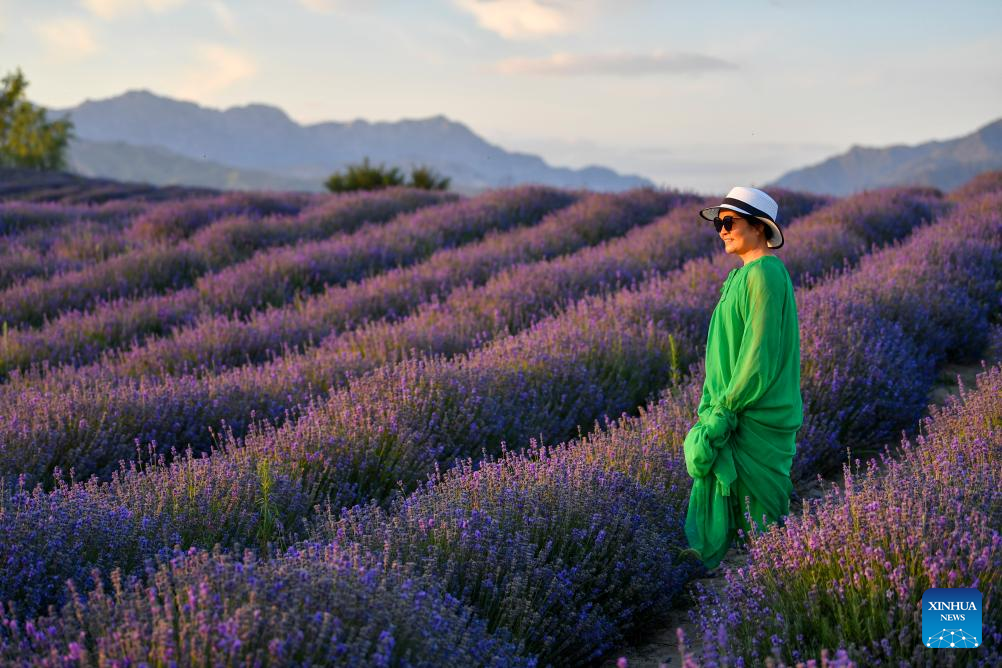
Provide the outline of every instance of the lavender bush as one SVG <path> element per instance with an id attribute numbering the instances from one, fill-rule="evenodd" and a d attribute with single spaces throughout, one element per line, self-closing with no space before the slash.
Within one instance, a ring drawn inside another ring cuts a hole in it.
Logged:
<path id="1" fill-rule="evenodd" d="M 279 308 L 255 311 L 243 320 L 215 314 L 138 348 L 101 361 L 103 367 L 113 367 L 115 375 L 138 375 L 206 369 L 210 371 L 242 363 L 264 361 L 271 352 L 286 348 L 295 349 L 336 333 L 350 330 L 365 322 L 382 319 L 388 322 L 404 317 L 429 300 L 443 298 L 460 286 L 470 289 L 480 285 L 505 268 L 565 254 L 619 235 L 669 207 L 694 206 L 696 201 L 669 193 L 663 195 L 650 191 L 638 190 L 620 196 L 594 195 L 548 215 L 538 225 L 490 234 L 481 242 L 440 250 L 420 264 L 388 271 L 363 281 L 345 286 L 332 286 L 322 293 Z M 680 245 L 680 254 L 697 243 L 686 238 Z"/>
<path id="2" fill-rule="evenodd" d="M 10 333 L 1 348 L 0 365 L 15 370 L 44 359 L 51 362 L 92 360 L 106 347 L 125 344 L 139 336 L 161 333 L 172 327 L 192 321 L 211 309 L 250 311 L 264 302 L 276 304 L 292 298 L 302 289 L 317 289 L 328 283 L 343 283 L 377 273 L 398 263 L 409 264 L 430 253 L 433 240 L 448 240 L 451 246 L 477 239 L 490 230 L 534 223 L 540 216 L 571 201 L 573 194 L 546 188 L 528 187 L 511 191 L 497 191 L 466 201 L 439 205 L 424 213 L 402 214 L 391 223 L 373 223 L 442 199 L 446 195 L 408 189 L 340 196 L 316 210 L 307 210 L 295 224 L 276 221 L 253 226 L 261 235 L 258 242 L 278 242 L 289 226 L 295 234 L 336 229 L 355 230 L 320 241 L 262 251 L 242 262 L 198 279 L 194 287 L 138 300 L 120 300 L 98 306 L 92 313 L 76 311 L 65 314 L 39 331 L 22 330 Z M 200 247 L 188 243 L 163 249 L 170 262 L 186 256 L 206 268 L 214 261 L 226 263 L 237 256 L 240 245 L 231 246 L 221 259 L 212 260 L 212 253 L 221 254 L 217 246 Z M 223 239 L 239 236 L 249 223 L 242 221 L 221 221 L 215 225 Z M 199 270 L 183 281 L 175 275 L 171 280 L 191 283 Z M 282 234 L 269 236 L 269 230 L 279 230 Z M 311 263 L 311 253 L 320 259 Z M 216 233 L 208 227 L 203 232 Z"/>
<path id="3" fill-rule="evenodd" d="M 19 235 L 16 240 L 0 243 L 0 290 L 33 277 L 46 277 L 71 271 L 77 271 L 133 249 L 118 229 L 109 225 L 87 220 L 81 220 L 59 226 L 52 230 L 42 229 Z"/>
<path id="4" fill-rule="evenodd" d="M 67 205 L 79 204 L 102 205 L 130 204 L 137 202 L 151 202 L 203 196 L 217 192 L 207 188 L 188 186 L 156 186 L 145 183 L 131 183 L 84 177 L 72 173 L 22 168 L 4 167 L 0 180 L 0 201 L 15 200 L 26 202 L 46 202 Z"/>
<path id="5" fill-rule="evenodd" d="M 176 242 L 187 237 L 221 219 L 249 215 L 255 219 L 271 215 L 294 216 L 306 207 L 315 206 L 323 201 L 318 195 L 305 193 L 231 192 L 220 195 L 202 198 L 161 202 L 151 206 L 132 221 L 124 234 L 131 240 L 145 242 Z"/>
<path id="6" fill-rule="evenodd" d="M 331 493 L 338 503 L 348 504 L 394 489 L 396 480 L 416 482 L 433 466 L 436 453 L 419 440 L 437 433 L 441 443 L 456 443 L 454 451 L 439 453 L 443 457 L 473 453 L 480 444 L 533 436 L 536 425 L 550 423 L 544 432 L 565 433 L 590 420 L 578 416 L 598 413 L 580 397 L 567 397 L 566 386 L 588 387 L 599 402 L 604 391 L 622 407 L 631 408 L 642 400 L 628 397 L 662 385 L 669 369 L 681 367 L 680 351 L 697 348 L 696 340 L 702 337 L 718 287 L 733 259 L 724 257 L 693 262 L 685 269 L 610 299 L 585 301 L 563 316 L 456 365 L 433 361 L 420 386 L 400 375 L 390 384 L 379 383 L 380 374 L 365 378 L 315 415 L 279 432 L 269 428 L 251 435 L 243 448 L 231 437 L 224 439 L 224 452 L 203 461 L 189 458 L 153 476 L 132 471 L 107 488 L 91 483 L 74 499 L 77 505 L 133 509 L 137 522 L 156 507 L 158 519 L 136 530 L 135 544 L 166 545 L 176 536 L 182 541 L 231 541 L 234 535 L 272 537 L 292 526 L 298 510 Z M 291 512 L 273 514 L 267 523 L 254 500 L 257 486 L 273 488 Z M 386 401 L 373 404 L 391 412 L 369 426 L 359 420 L 363 392 L 374 400 L 379 392 L 387 393 Z M 636 332 L 630 347 L 593 345 L 579 340 L 583 331 L 593 337 L 616 337 L 626 327 Z M 619 380 L 660 363 L 663 372 L 631 387 Z M 263 458 L 274 462 L 266 486 L 255 462 Z M 8 532 L 32 523 L 26 518 L 44 516 L 45 508 L 8 525 Z M 507 415 L 521 411 L 535 417 L 521 425 Z M 84 535 L 100 551 L 101 532 L 96 529 Z M 429 363 L 419 360 L 394 372 L 418 370 Z M 405 394 L 403 402 L 388 396 L 396 386 Z M 580 373 L 594 374 L 587 385 L 574 378 Z M 470 396 L 471 382 L 481 383 L 482 393 Z M 558 413 L 562 395 L 574 402 Z M 50 519 L 48 535 L 61 533 Z M 639 356 L 639 362 L 622 362 L 625 355 Z M 684 321 L 698 322 L 685 334 Z M 474 422 L 460 411 L 473 409 Z M 83 458 L 70 456 L 66 461 L 85 462 Z M 371 470 L 371 480 L 358 473 Z M 285 378 L 278 368 L 272 377 Z M 26 539 L 24 549 L 35 553 Z M 666 317 L 674 309 L 680 317 Z"/>
<path id="7" fill-rule="evenodd" d="M 548 638 L 510 618 L 497 626 L 512 625 L 544 652 L 569 646 L 575 657 L 588 656 L 617 636 L 618 628 L 611 620 L 639 623 L 655 602 L 677 594 L 686 564 L 660 571 L 662 578 L 641 579 L 656 564 L 674 557 L 672 548 L 681 545 L 681 513 L 687 493 L 685 471 L 678 448 L 698 401 L 698 383 L 694 382 L 668 395 L 650 412 L 576 444 L 557 447 L 555 458 L 565 458 L 562 465 L 542 466 L 535 458 L 537 454 L 503 454 L 515 474 L 502 479 L 489 462 L 480 469 L 449 472 L 459 480 L 450 498 L 447 481 L 434 481 L 389 511 L 354 508 L 336 524 L 331 517 L 321 523 L 337 542 L 348 539 L 337 530 L 356 531 L 356 537 L 375 542 L 370 533 L 394 539 L 379 547 L 388 553 L 424 555 L 429 572 L 448 575 L 449 585 L 500 620 L 494 605 L 500 593 L 464 573 L 491 573 L 492 582 L 507 581 L 512 602 L 527 611 L 559 611 L 577 636 Z M 647 596 L 628 613 L 616 600 L 620 590 L 626 602 L 635 601 L 636 590 L 618 585 L 639 579 L 649 585 Z M 462 522 L 483 508 L 494 510 L 504 521 L 493 522 L 489 514 L 472 524 L 481 536 L 462 536 Z M 254 456 L 252 447 L 234 447 L 231 451 L 196 463 L 206 471 L 222 465 L 237 452 Z M 636 508 L 649 510 L 656 528 L 665 516 L 674 517 L 655 531 L 665 540 L 654 542 L 644 536 L 646 512 L 634 512 Z M 273 489 L 273 472 L 256 460 L 259 489 Z M 612 497 L 627 499 L 617 510 L 609 492 L 601 500 L 578 490 L 599 489 L 608 482 Z M 151 491 L 143 476 L 134 476 L 130 489 L 134 494 Z M 598 537 L 602 531 L 622 538 L 614 549 Z M 278 455 L 272 464 L 279 475 L 290 460 Z M 179 490 L 196 487 L 202 475 L 186 478 Z M 474 546 L 451 559 L 445 547 Z M 533 618 L 543 627 L 561 629 L 542 614 Z M 304 478 L 307 491 L 326 482 L 320 478 Z M 438 504 L 432 497 L 439 489 L 454 502 Z M 291 483 L 311 467 L 292 466 Z M 268 522 L 267 502 L 259 507 L 260 525 Z M 630 504 L 631 494 L 641 494 L 646 503 Z M 651 557 L 648 545 L 669 549 Z M 435 532 L 441 521 L 454 529 Z M 538 552 L 539 543 L 545 540 L 551 547 Z M 575 583 L 572 587 L 560 586 L 568 577 Z M 567 500 L 561 496 L 569 486 L 573 491 Z M 568 473 L 576 460 L 580 472 Z M 283 455 L 279 449 L 259 451 Z M 527 512 L 518 515 L 519 502 Z M 391 457 L 392 450 L 378 454 Z"/>
<path id="8" fill-rule="evenodd" d="M 926 405 L 926 396 L 936 369 L 944 360 L 969 361 L 988 345 L 989 322 L 1002 316 L 1002 211 L 1002 190 L 968 202 L 934 225 L 916 231 L 908 240 L 863 257 L 858 269 L 830 281 L 798 304 L 801 320 L 802 392 L 811 399 L 805 402 L 805 423 L 799 435 L 793 475 L 796 480 L 837 465 L 844 443 L 871 447 L 890 439 L 918 419 Z M 840 340 L 832 334 L 840 329 L 844 335 Z"/>
<path id="9" fill-rule="evenodd" d="M 535 630 L 543 622 L 532 616 L 539 606 L 505 599 L 492 588 L 484 593 L 482 585 L 478 590 L 473 583 L 495 581 L 494 573 L 505 573 L 521 584 L 528 573 L 543 586 L 551 570 L 542 569 L 535 561 L 524 562 L 521 569 L 505 563 L 512 553 L 530 555 L 541 554 L 549 557 L 558 536 L 575 535 L 570 527 L 555 528 L 547 522 L 553 518 L 562 519 L 562 515 L 549 505 L 544 514 L 531 504 L 523 502 L 521 485 L 500 483 L 494 469 L 483 463 L 478 471 L 473 470 L 470 461 L 462 471 L 453 469 L 458 490 L 444 489 L 440 478 L 399 505 L 395 511 L 387 514 L 374 506 L 356 507 L 335 522 L 329 513 L 321 525 L 321 531 L 326 538 L 371 541 L 372 549 L 383 549 L 400 559 L 424 564 L 457 592 L 481 608 L 502 616 L 509 607 L 525 611 L 510 623 L 517 636 L 536 638 Z M 607 457 L 601 447 L 581 448 L 576 453 L 588 452 L 602 465 L 602 476 L 605 481 L 611 477 L 609 470 L 617 455 L 627 460 L 633 460 L 629 470 L 646 478 L 647 484 L 663 470 L 674 470 L 676 477 L 663 481 L 663 487 L 675 492 L 678 508 L 683 506 L 677 490 L 683 486 L 684 468 L 679 462 L 677 449 L 674 453 L 661 452 L 671 458 L 666 463 L 651 455 L 651 450 L 658 450 L 649 444 L 635 446 L 631 454 L 622 455 L 630 450 L 621 448 L 616 454 Z M 677 447 L 690 423 L 688 417 L 698 401 L 699 382 L 694 384 L 665 405 L 657 406 L 657 411 L 666 410 L 669 431 L 674 432 L 668 441 Z M 554 486 L 562 493 L 546 490 L 544 481 L 550 480 L 543 454 L 537 459 L 506 459 L 505 463 L 515 470 L 524 465 L 524 478 L 528 487 L 539 486 L 544 488 L 540 495 L 547 499 L 571 500 L 574 492 L 563 494 L 569 486 L 562 477 Z M 599 645 L 604 636 L 597 621 L 590 636 L 581 628 L 567 628 L 567 643 L 574 642 L 574 647 L 583 651 L 582 644 Z M 596 580 L 601 582 L 602 578 L 594 576 L 570 590 L 582 596 L 594 590 Z M 775 586 L 787 592 L 785 579 L 774 574 L 779 571 L 779 564 L 771 563 L 762 569 L 772 574 Z M 602 540 L 584 539 L 583 544 L 596 549 L 587 554 L 588 563 L 602 553 Z M 746 617 L 750 631 L 758 631 L 757 620 L 762 618 L 763 608 L 758 607 Z M 936 225 L 937 232 L 947 232 L 963 218 L 959 215 Z M 481 531 L 478 544 L 460 530 L 471 526 Z M 532 527 L 536 521 L 544 527 L 527 539 L 525 525 Z M 642 574 L 651 568 L 638 554 L 633 559 L 641 562 L 638 568 Z M 581 511 L 603 505 L 593 501 L 576 507 Z M 845 651 L 839 653 L 838 662 L 842 665 L 851 665 Z M 535 623 L 531 631 L 519 626 L 526 617 Z M 662 579 L 661 585 L 674 594 L 669 584 L 674 580 L 669 576 Z M 790 605 L 789 615 L 802 614 L 802 607 Z M 606 500 L 627 496 L 621 490 L 607 496 Z M 917 248 L 925 241 L 921 233 L 912 241 Z M 554 615 L 560 620 L 575 619 L 573 615 L 564 613 Z M 674 534 L 678 542 L 681 521 L 676 519 Z M 610 524 L 600 522 L 591 526 L 593 531 Z M 885 322 L 892 323 L 893 311 L 888 309 Z M 488 505 L 494 497 L 504 500 L 496 506 Z M 581 600 L 578 609 L 595 609 Z M 840 535 L 832 540 L 832 545 L 839 545 L 844 536 Z M 883 264 L 888 275 L 894 271 L 893 265 Z M 604 575 L 614 570 L 610 565 L 600 570 Z M 851 532 L 852 527 L 841 521 L 840 526 Z M 551 563 L 566 565 L 558 556 Z M 772 545 L 769 555 L 781 554 Z M 499 587 L 498 592 L 510 592 L 511 588 Z M 429 498 L 433 500 L 430 509 L 424 505 Z M 512 525 L 508 532 L 496 527 Z M 837 647 L 845 647 L 836 641 L 828 644 Z M 830 338 L 840 337 L 840 333 L 831 332 Z M 902 527 L 899 517 L 893 527 Z M 816 655 L 816 648 L 811 648 L 808 653 Z M 962 322 L 957 322 L 957 330 L 962 329 Z M 557 653 L 562 662 L 565 658 L 562 653 Z M 479 522 L 471 522 L 469 517 L 475 517 Z M 656 592 L 650 599 L 659 600 Z M 660 440 L 660 448 L 664 447 L 665 440 Z M 933 234 L 932 227 L 924 236 Z M 794 659 L 805 656 L 802 651 Z M 489 534 L 483 527 L 491 527 Z M 758 661 L 768 654 L 760 654 Z M 545 638 L 545 628 L 540 634 Z"/>
<path id="10" fill-rule="evenodd" d="M 30 231 L 43 230 L 72 223 L 79 220 L 113 221 L 131 217 L 144 210 L 146 206 L 141 203 L 115 202 L 102 205 L 74 205 L 70 206 L 54 202 L 27 202 L 15 201 L 0 201 L 0 239 L 12 239 Z"/>
<path id="11" fill-rule="evenodd" d="M 384 565 L 358 549 L 305 546 L 272 560 L 260 561 L 248 552 L 242 559 L 218 552 L 192 551 L 176 554 L 146 575 L 149 585 L 115 574 L 110 591 L 100 586 L 85 596 L 75 594 L 60 615 L 21 624 L 0 607 L 0 657 L 6 665 L 43 666 L 86 665 L 207 665 L 444 666 L 534 666 L 535 662 L 519 656 L 511 643 L 488 634 L 483 623 L 454 598 L 442 593 L 430 578 L 408 576 L 405 569 Z"/>
<path id="12" fill-rule="evenodd" d="M 231 259 L 243 259 L 236 251 L 222 259 L 186 240 L 178 244 L 160 241 L 76 272 L 59 275 L 47 280 L 36 279 L 0 292 L 0 307 L 8 323 L 37 326 L 68 308 L 85 309 L 99 300 L 125 296 L 141 296 L 190 285 L 200 276 L 225 264 Z M 395 215 L 443 200 L 444 194 L 408 190 L 362 195 L 366 198 L 360 207 L 347 198 L 343 221 L 348 229 L 353 229 L 364 221 L 384 221 Z M 266 235 L 261 238 L 261 247 L 265 249 L 273 238 Z M 172 203 L 166 206 L 185 211 L 186 203 Z M 264 257 L 256 260 L 260 264 L 268 265 L 269 253 L 263 253 Z"/>
<path id="13" fill-rule="evenodd" d="M 369 370 L 387 359 L 374 359 L 371 350 L 367 355 L 361 345 L 364 339 L 350 334 L 337 345 L 332 342 L 317 354 L 294 356 L 265 367 L 240 369 L 218 376 L 169 378 L 159 382 L 110 378 L 104 366 L 65 374 L 48 374 L 41 382 L 28 386 L 13 380 L 2 391 L 15 402 L 35 404 L 35 426 L 60 419 L 62 428 L 43 427 L 52 439 L 62 432 L 69 438 L 60 442 L 49 440 L 51 463 L 60 466 L 61 449 L 73 447 L 72 463 L 81 474 L 96 470 L 81 456 L 86 448 L 96 448 L 98 456 L 113 464 L 119 456 L 131 452 L 133 439 L 157 440 L 166 447 L 191 443 L 204 450 L 211 440 L 206 427 L 225 419 L 239 428 L 253 409 L 275 419 L 298 401 L 307 401 L 314 391 L 325 391 L 346 381 L 350 374 Z M 491 318 L 502 321 L 510 312 L 494 313 L 494 306 L 506 297 L 526 306 L 521 321 L 532 321 L 530 313 L 548 308 L 553 289 L 581 294 L 614 278 L 616 268 L 607 262 L 597 267 L 579 260 L 574 264 L 562 263 L 547 275 L 537 275 L 539 300 L 523 298 L 534 293 L 531 285 L 506 283 L 474 291 L 473 296 L 485 294 L 493 298 L 488 307 L 471 311 L 455 310 L 455 319 L 464 318 L 449 334 L 472 345 Z M 624 199 L 612 198 L 572 208 L 552 221 L 565 230 L 576 228 L 586 236 L 601 238 L 601 228 L 625 224 L 619 217 L 626 213 L 635 224 L 664 209 L 674 197 L 642 192 Z M 408 341 L 399 336 L 399 331 L 414 332 L 410 344 L 425 347 L 432 344 L 420 344 L 436 327 L 399 327 L 387 333 L 384 328 L 370 327 L 369 342 L 383 340 L 382 349 L 395 342 L 397 351 L 406 353 Z M 35 428 L 28 421 L 8 425 L 21 434 L 7 442 L 32 440 L 37 448 L 43 442 L 30 434 Z M 691 244 L 687 243 L 668 251 L 664 262 L 676 267 Z M 95 444 L 94 435 L 107 444 L 111 438 L 124 445 L 112 459 L 102 452 L 107 447 Z M 567 279 L 554 283 L 558 271 L 566 274 L 575 269 L 584 276 L 577 286 Z M 409 323 L 428 324 L 428 315 L 411 318 Z M 60 405 L 54 412 L 42 407 L 51 405 L 49 397 Z M 505 322 L 496 322 L 491 331 L 502 331 Z M 631 244 L 634 249 L 649 239 L 636 239 Z M 708 252 L 709 239 L 697 235 Z M 639 261 L 633 263 L 637 273 L 645 269 Z M 472 300 L 467 298 L 460 305 L 468 308 Z M 441 322 L 442 311 L 431 316 Z M 146 429 L 143 434 L 123 430 Z M 152 407 L 159 415 L 147 415 Z M 115 417 L 108 418 L 109 407 Z"/>
<path id="14" fill-rule="evenodd" d="M 319 295 L 280 308 L 258 311 L 241 320 L 217 315 L 178 330 L 172 336 L 123 354 L 122 359 L 102 360 L 104 366 L 115 366 L 115 374 L 174 373 L 180 368 L 212 368 L 251 361 L 260 361 L 268 352 L 301 345 L 381 317 L 390 322 L 411 313 L 416 307 L 461 285 L 466 289 L 477 285 L 500 269 L 517 260 L 523 263 L 566 253 L 614 236 L 646 219 L 644 211 L 661 201 L 651 193 L 639 190 L 616 197 L 595 197 L 551 216 L 537 226 L 488 236 L 482 243 L 461 248 L 440 250 L 420 265 L 386 272 L 356 285 L 334 286 Z M 645 253 L 642 241 L 635 250 L 625 250 L 616 257 L 601 255 L 594 261 L 623 263 L 619 278 L 625 281 L 642 270 L 634 267 L 645 260 L 651 262 L 650 270 L 666 269 L 664 253 Z M 695 255 L 711 232 L 687 209 L 678 211 L 680 219 L 688 217 L 696 224 L 677 234 L 674 241 L 679 256 Z M 804 214 L 826 201 L 822 198 L 781 191 L 775 194 L 791 217 Z M 689 200 L 670 193 L 671 205 L 676 207 Z M 648 242 L 661 250 L 666 244 L 652 238 Z M 535 300 L 546 302 L 542 295 Z"/>
<path id="15" fill-rule="evenodd" d="M 193 443 L 201 450 L 209 446 L 210 434 L 206 428 L 224 419 L 239 432 L 246 427 L 252 410 L 276 420 L 297 403 L 307 401 L 319 390 L 326 390 L 387 361 L 385 352 L 373 358 L 373 350 L 387 349 L 396 357 L 417 345 L 429 352 L 457 352 L 476 345 L 482 332 L 503 334 L 506 327 L 527 326 L 550 302 L 563 303 L 614 278 L 615 262 L 594 263 L 594 253 L 534 275 L 540 299 L 524 299 L 534 291 L 519 280 L 506 280 L 500 285 L 488 285 L 474 295 L 488 300 L 481 306 L 463 296 L 449 319 L 440 311 L 424 312 L 387 330 L 375 326 L 368 342 L 354 333 L 313 355 L 281 360 L 263 369 L 239 369 L 221 376 L 168 378 L 160 382 L 110 381 L 100 373 L 68 386 L 46 377 L 44 384 L 26 387 L 11 382 L 4 390 L 22 409 L 12 410 L 15 420 L 0 427 L 7 443 L 31 443 L 30 447 L 8 449 L 8 457 L 21 459 L 6 470 L 33 474 L 35 480 L 47 478 L 55 466 L 73 466 L 82 475 L 108 468 L 133 451 L 133 442 L 157 440 L 162 449 Z M 585 315 L 585 321 L 566 318 L 558 337 L 528 355 L 535 357 L 548 348 L 564 346 L 565 338 L 577 355 L 589 353 L 578 332 L 593 329 Z M 617 402 L 632 408 L 647 391 L 637 388 L 630 394 L 619 392 Z M 672 242 L 663 247 L 668 267 L 676 265 L 682 259 Z M 683 302 L 693 290 L 709 293 L 716 289 L 703 281 L 680 295 Z M 617 328 L 607 316 L 601 316 L 608 329 L 597 336 L 618 337 Z M 554 300 L 553 288 L 570 287 L 569 299 Z M 524 308 L 499 310 L 498 296 Z M 569 415 L 557 423 L 564 432 L 573 427 L 575 418 Z M 577 215 L 605 217 L 603 211 L 584 208 Z M 643 387 L 656 382 L 657 368 L 651 367 Z M 698 268 L 692 277 L 678 280 L 689 284 L 706 272 Z M 568 360 L 568 368 L 584 374 L 584 368 Z M 586 279 L 576 285 L 568 279 L 577 274 Z M 647 267 L 633 260 L 636 275 Z M 645 354 L 646 344 L 636 343 L 641 347 L 630 354 Z M 560 388 L 557 380 L 549 379 L 545 387 Z M 645 239 L 635 239 L 629 242 L 634 250 Z M 702 309 L 698 318 L 706 321 L 709 309 Z M 504 419 L 517 424 L 517 412 Z M 662 342 L 665 354 L 670 354 L 667 338 Z M 532 348 L 534 338 L 518 345 Z M 597 410 L 584 404 L 577 411 Z M 587 308 L 602 311 L 601 302 Z M 652 293 L 646 299 L 657 301 L 661 298 Z M 624 247 L 625 256 L 638 252 Z M 567 350 L 556 354 L 567 359 Z M 719 266 L 714 273 L 727 273 Z"/>
<path id="16" fill-rule="evenodd" d="M 998 666 L 1002 659 L 1002 619 L 997 588 L 1002 579 L 1002 537 L 998 528 L 1002 512 L 999 467 L 1002 420 L 1002 366 L 996 365 L 979 374 L 975 391 L 963 391 L 942 409 L 933 407 L 915 444 L 904 438 L 899 451 L 882 453 L 880 467 L 871 459 L 865 471 L 845 465 L 845 492 L 836 487 L 819 502 L 806 506 L 801 516 L 790 517 L 784 529 L 752 537 L 749 566 L 727 573 L 728 609 L 721 609 L 712 594 L 706 593 L 706 606 L 697 610 L 696 619 L 707 632 L 708 651 L 738 666 L 776 646 L 787 661 L 814 654 L 819 647 L 842 647 L 861 665 L 889 664 Z M 922 593 L 930 587 L 976 587 L 983 593 L 983 637 L 980 647 L 956 652 L 927 650 L 922 639 Z"/>
<path id="17" fill-rule="evenodd" d="M 949 192 L 949 199 L 956 202 L 962 202 L 986 193 L 1002 190 L 1002 171 L 989 171 L 976 176 L 965 183 Z"/>

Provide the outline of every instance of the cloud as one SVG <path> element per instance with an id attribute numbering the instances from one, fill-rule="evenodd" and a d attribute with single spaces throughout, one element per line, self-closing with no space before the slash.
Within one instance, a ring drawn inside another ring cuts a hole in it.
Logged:
<path id="1" fill-rule="evenodd" d="M 110 20 L 129 14 L 145 10 L 151 11 L 155 13 L 163 13 L 184 4 L 187 0 L 79 0 L 83 7 L 101 19 Z"/>
<path id="2" fill-rule="evenodd" d="M 712 56 L 690 53 L 655 51 L 650 53 L 636 53 L 618 52 L 599 54 L 575 54 L 559 53 L 543 58 L 514 58 L 501 61 L 495 64 L 494 69 L 499 73 L 511 75 L 542 75 L 565 76 L 597 75 L 632 76 L 667 74 L 696 74 L 737 68 L 736 64 Z"/>
<path id="3" fill-rule="evenodd" d="M 319 13 L 327 13 L 336 9 L 338 4 L 337 0 L 299 0 L 300 4 L 307 9 Z"/>
<path id="4" fill-rule="evenodd" d="M 569 32 L 577 26 L 581 16 L 579 12 L 584 9 L 586 13 L 597 3 L 593 0 L 584 0 L 574 3 L 564 0 L 454 0 L 455 5 L 473 15 L 480 26 L 508 39 L 516 39 L 538 37 Z"/>
<path id="5" fill-rule="evenodd" d="M 221 44 L 203 44 L 196 47 L 195 52 L 197 64 L 185 73 L 183 82 L 174 88 L 177 95 L 187 99 L 201 101 L 234 84 L 252 77 L 257 73 L 257 67 L 253 60 L 243 52 Z"/>
<path id="6" fill-rule="evenodd" d="M 228 33 L 232 34 L 236 32 L 236 17 L 232 10 L 228 7 L 226 3 L 219 0 L 214 0 L 208 5 L 211 11 L 222 28 Z"/>
<path id="7" fill-rule="evenodd" d="M 299 4 L 311 11 L 318 13 L 332 13 L 336 11 L 352 8 L 352 3 L 347 0 L 299 0 Z"/>
<path id="8" fill-rule="evenodd" d="M 89 26 L 83 21 L 77 19 L 65 18 L 35 24 L 34 30 L 53 56 L 59 59 L 70 60 L 89 56 L 98 50 L 98 46 Z"/>
<path id="9" fill-rule="evenodd" d="M 344 13 L 362 14 L 381 11 L 394 4 L 389 0 L 298 0 L 298 4 L 310 11 L 323 14 Z"/>

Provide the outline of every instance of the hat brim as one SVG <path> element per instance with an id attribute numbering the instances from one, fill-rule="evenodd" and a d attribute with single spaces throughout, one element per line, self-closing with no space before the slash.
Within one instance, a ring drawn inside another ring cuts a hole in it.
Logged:
<path id="1" fill-rule="evenodd" d="M 767 248 L 774 249 L 782 247 L 785 241 L 782 231 L 776 222 L 764 216 L 758 216 L 737 206 L 726 204 L 705 208 L 700 211 L 700 216 L 709 221 L 713 221 L 718 214 L 720 210 L 730 210 L 762 221 L 772 229 L 773 233 L 773 238 L 767 241 Z M 775 243 L 778 238 L 778 243 Z"/>

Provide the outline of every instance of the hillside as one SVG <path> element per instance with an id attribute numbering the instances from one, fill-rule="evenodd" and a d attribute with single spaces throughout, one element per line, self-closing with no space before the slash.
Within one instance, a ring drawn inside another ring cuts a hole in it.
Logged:
<path id="1" fill-rule="evenodd" d="M 896 185 L 930 185 L 949 191 L 982 172 L 1002 168 L 1002 118 L 967 135 L 951 140 L 925 142 L 914 146 L 896 145 L 883 148 L 855 146 L 845 153 L 828 159 L 820 163 L 788 172 L 769 185 L 817 193 L 842 196 L 868 189 Z"/>
<path id="2" fill-rule="evenodd" d="M 575 169 L 550 166 L 536 155 L 507 151 L 484 140 L 463 124 L 442 116 L 386 122 L 350 121 L 300 125 L 277 107 L 255 104 L 218 110 L 140 90 L 101 100 L 88 100 L 73 108 L 49 110 L 55 115 L 70 114 L 79 141 L 71 149 L 71 162 L 77 170 L 91 175 L 136 178 L 134 169 L 142 169 L 142 178 L 157 183 L 183 183 L 215 187 L 320 189 L 322 182 L 331 172 L 368 156 L 372 161 L 398 165 L 427 164 L 451 178 L 455 189 L 466 192 L 525 183 L 619 191 L 652 183 L 643 177 L 622 175 L 600 166 Z"/>
<path id="3" fill-rule="evenodd" d="M 290 190 L 323 191 L 322 180 L 289 177 L 260 170 L 236 168 L 213 161 L 190 158 L 159 146 L 139 146 L 120 141 L 97 141 L 77 139 L 70 142 L 68 154 L 68 165 L 71 170 L 83 176 L 121 180 L 140 181 L 161 186 L 190 184 L 208 188 L 238 190 Z"/>

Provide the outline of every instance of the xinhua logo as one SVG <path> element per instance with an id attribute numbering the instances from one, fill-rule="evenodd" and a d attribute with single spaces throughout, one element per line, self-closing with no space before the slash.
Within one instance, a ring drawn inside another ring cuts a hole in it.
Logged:
<path id="1" fill-rule="evenodd" d="M 978 648 L 982 643 L 982 594 L 977 588 L 930 588 L 925 591 L 922 598 L 922 610 L 923 642 L 927 648 Z"/>

